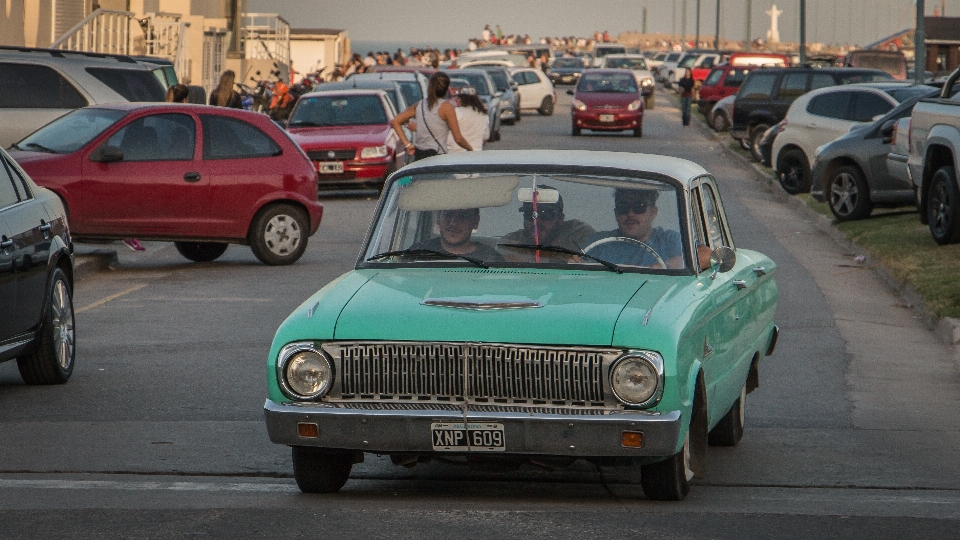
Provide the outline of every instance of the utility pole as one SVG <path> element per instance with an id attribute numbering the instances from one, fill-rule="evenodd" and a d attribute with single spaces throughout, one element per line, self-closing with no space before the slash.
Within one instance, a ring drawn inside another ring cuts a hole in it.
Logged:
<path id="1" fill-rule="evenodd" d="M 715 48 L 718 52 L 720 49 L 720 0 L 716 0 L 716 12 L 715 35 Z"/>
<path id="2" fill-rule="evenodd" d="M 687 5 L 687 0 L 682 0 L 681 26 L 682 42 L 682 47 L 686 45 L 686 33 L 687 27 L 686 28 Z"/>
<path id="3" fill-rule="evenodd" d="M 747 0 L 746 5 L 746 25 L 744 45 L 744 51 L 751 51 L 751 27 L 752 5 L 752 0 Z"/>
<path id="4" fill-rule="evenodd" d="M 676 0 L 673 0 L 672 13 L 672 24 L 671 41 L 675 40 L 677 35 L 676 24 Z"/>
<path id="5" fill-rule="evenodd" d="M 922 84 L 925 78 L 925 66 L 926 62 L 925 53 L 925 17 L 924 0 L 916 0 L 916 26 L 914 42 L 915 46 L 915 83 Z"/>
<path id="6" fill-rule="evenodd" d="M 806 0 L 799 0 L 800 4 L 800 21 L 799 34 L 800 38 L 799 49 L 799 60 L 801 65 L 806 65 L 806 59 Z"/>
<path id="7" fill-rule="evenodd" d="M 647 8 L 645 5 L 642 9 L 642 34 L 646 35 L 647 31 Z"/>
<path id="8" fill-rule="evenodd" d="M 700 31 L 700 14 L 701 0 L 696 0 L 696 15 L 695 19 L 696 23 L 695 36 L 695 49 L 699 49 Z"/>

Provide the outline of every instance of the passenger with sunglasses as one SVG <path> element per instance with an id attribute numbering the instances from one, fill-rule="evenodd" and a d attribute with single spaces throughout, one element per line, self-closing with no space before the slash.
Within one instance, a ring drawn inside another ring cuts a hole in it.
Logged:
<path id="1" fill-rule="evenodd" d="M 651 189 L 616 189 L 614 193 L 614 207 L 616 220 L 619 226 L 614 230 L 596 233 L 586 240 L 586 247 L 605 239 L 612 239 L 589 250 L 589 255 L 617 264 L 660 268 L 662 266 L 652 251 L 658 255 L 667 268 L 683 268 L 683 262 L 681 237 L 678 231 L 664 229 L 653 225 L 658 213 L 656 203 L 659 193 Z M 625 238 L 621 241 L 612 240 L 616 238 Z M 646 244 L 646 248 L 639 244 Z"/>
<path id="2" fill-rule="evenodd" d="M 594 229 L 582 221 L 565 219 L 562 196 L 556 203 L 539 203 L 535 217 L 532 202 L 523 202 L 518 211 L 523 215 L 523 228 L 503 236 L 500 240 L 501 249 L 506 252 L 506 260 L 513 262 L 535 262 L 536 252 L 524 249 L 512 249 L 502 246 L 506 244 L 514 244 L 556 246 L 579 252 L 585 244 L 585 239 L 595 233 Z M 544 251 L 539 254 L 543 260 L 568 262 L 572 259 L 570 255 Z M 554 189 L 549 186 L 543 185 L 539 189 Z"/>

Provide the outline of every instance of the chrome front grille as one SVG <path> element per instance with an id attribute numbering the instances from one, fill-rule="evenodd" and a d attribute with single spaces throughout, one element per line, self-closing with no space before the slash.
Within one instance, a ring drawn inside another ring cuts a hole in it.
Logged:
<path id="1" fill-rule="evenodd" d="M 324 348 L 334 360 L 337 373 L 337 383 L 329 398 L 334 401 L 360 401 L 431 402 L 487 404 L 585 406 L 605 406 L 604 381 L 607 366 L 621 351 L 606 349 L 518 346 L 509 344 L 375 342 L 341 343 L 325 343 Z"/>
<path id="2" fill-rule="evenodd" d="M 356 159 L 357 150 L 354 148 L 349 148 L 347 149 L 321 150 L 307 151 L 307 156 L 314 161 L 348 161 Z"/>

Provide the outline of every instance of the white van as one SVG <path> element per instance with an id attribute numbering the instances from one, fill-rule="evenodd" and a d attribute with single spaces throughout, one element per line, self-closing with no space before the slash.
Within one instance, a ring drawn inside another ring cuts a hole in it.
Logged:
<path id="1" fill-rule="evenodd" d="M 611 54 L 627 54 L 625 45 L 614 43 L 600 43 L 593 46 L 593 67 L 598 67 L 602 66 L 604 56 Z"/>

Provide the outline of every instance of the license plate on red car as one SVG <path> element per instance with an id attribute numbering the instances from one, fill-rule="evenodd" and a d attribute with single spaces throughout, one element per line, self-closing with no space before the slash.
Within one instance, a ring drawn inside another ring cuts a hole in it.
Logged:
<path id="1" fill-rule="evenodd" d="M 601 114 L 598 119 L 602 122 L 613 122 L 614 120 L 614 115 L 610 114 Z"/>
<path id="2" fill-rule="evenodd" d="M 431 423 L 432 446 L 435 451 L 505 451 L 505 440 L 502 423 L 470 423 L 465 426 L 463 423 Z"/>
<path id="3" fill-rule="evenodd" d="M 344 166 L 343 162 L 319 162 L 318 165 L 318 172 L 322 174 L 339 174 L 344 172 Z"/>

